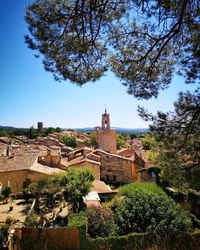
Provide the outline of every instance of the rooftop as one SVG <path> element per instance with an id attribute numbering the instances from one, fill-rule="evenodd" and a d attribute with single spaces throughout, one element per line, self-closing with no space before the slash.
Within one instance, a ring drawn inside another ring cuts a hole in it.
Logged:
<path id="1" fill-rule="evenodd" d="M 23 170 L 30 169 L 31 166 L 33 166 L 33 164 L 37 162 L 38 154 L 36 153 L 26 153 L 23 155 L 19 155 L 12 157 L 8 157 L 6 156 L 0 157 L 0 172 L 14 171 L 19 170 Z"/>

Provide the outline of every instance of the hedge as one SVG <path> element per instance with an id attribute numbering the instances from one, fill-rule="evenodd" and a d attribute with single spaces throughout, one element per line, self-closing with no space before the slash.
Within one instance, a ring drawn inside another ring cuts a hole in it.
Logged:
<path id="1" fill-rule="evenodd" d="M 68 223 L 67 226 L 70 227 L 77 227 L 79 228 L 80 242 L 80 250 L 84 250 L 87 249 L 87 241 L 86 237 L 87 231 L 86 212 L 83 211 L 78 213 L 73 213 L 69 215 L 68 219 Z"/>
<path id="2" fill-rule="evenodd" d="M 90 239 L 92 238 L 87 238 L 87 250 L 129 250 L 147 250 L 151 249 L 158 250 L 199 250 L 200 248 L 200 231 L 196 231 L 196 232 L 188 234 L 172 235 L 159 238 L 155 235 L 149 235 L 144 233 L 142 234 L 136 233 L 132 233 L 126 236 L 117 236 L 102 238 Z"/>

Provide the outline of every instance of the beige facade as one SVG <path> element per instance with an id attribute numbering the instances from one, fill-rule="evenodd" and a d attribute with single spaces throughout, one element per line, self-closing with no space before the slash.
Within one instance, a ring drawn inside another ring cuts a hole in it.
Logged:
<path id="1" fill-rule="evenodd" d="M 100 180 L 100 163 L 93 161 L 91 161 L 86 159 L 84 160 L 79 162 L 73 165 L 70 165 L 69 168 L 87 168 L 89 169 L 94 173 L 95 177 L 96 180 Z"/>
<path id="2" fill-rule="evenodd" d="M 28 171 L 26 170 L 17 170 L 19 171 L 14 170 L 14 171 L 1 172 L 0 175 L 0 182 L 4 188 L 4 186 L 6 186 L 10 185 L 12 189 L 12 192 L 17 193 L 15 192 L 20 192 L 23 188 L 23 184 L 28 178 Z"/>
<path id="3" fill-rule="evenodd" d="M 38 157 L 38 161 L 42 163 L 43 164 L 54 167 L 59 167 L 59 166 L 61 162 L 61 151 L 60 147 L 55 146 L 51 146 L 50 149 L 47 150 L 47 154 L 42 155 Z"/>
<path id="4" fill-rule="evenodd" d="M 25 186 L 28 180 L 29 183 L 36 182 L 43 178 L 43 177 L 58 173 L 61 171 L 49 172 L 51 171 L 46 171 L 47 165 L 45 168 L 45 171 L 37 171 L 30 169 L 22 170 L 18 170 L 2 172 L 0 174 L 0 183 L 1 183 L 3 187 L 9 185 L 11 186 L 13 194 L 14 193 L 21 192 L 22 190 Z M 42 164 L 41 167 L 42 168 L 43 168 Z"/>

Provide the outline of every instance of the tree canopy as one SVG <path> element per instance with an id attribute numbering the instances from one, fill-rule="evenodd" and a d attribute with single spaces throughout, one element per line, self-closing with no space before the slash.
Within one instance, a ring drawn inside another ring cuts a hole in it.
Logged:
<path id="1" fill-rule="evenodd" d="M 158 187 L 152 183 L 133 183 L 124 186 L 120 188 L 118 194 L 111 203 L 111 207 L 115 210 L 115 217 L 118 229 L 118 233 L 121 235 L 125 235 L 134 232 L 142 233 L 147 232 L 156 233 L 156 235 L 163 235 L 184 232 L 190 231 L 192 227 L 191 220 L 189 216 L 189 213 L 184 211 L 170 198 Z"/>
<path id="2" fill-rule="evenodd" d="M 85 168 L 81 169 L 72 168 L 67 171 L 67 173 L 55 176 L 54 178 L 54 182 L 64 187 L 64 197 L 66 201 L 70 204 L 73 212 L 79 212 L 83 207 L 83 197 L 87 195 L 89 193 L 92 186 L 92 182 L 93 182 L 95 178 L 93 173 L 92 173 L 90 169 Z"/>
<path id="3" fill-rule="evenodd" d="M 98 79 L 110 68 L 127 88 L 129 94 L 132 94 L 138 98 L 149 98 L 153 96 L 157 96 L 160 89 L 165 89 L 170 83 L 174 72 L 184 75 L 187 84 L 196 82 L 200 75 L 199 69 L 200 63 L 200 51 L 199 42 L 200 38 L 199 27 L 199 0 L 154 0 L 150 1 L 146 0 L 115 0 L 74 0 L 70 1 L 56 0 L 34 0 L 26 9 L 25 19 L 28 25 L 29 31 L 29 35 L 25 35 L 26 42 L 30 48 L 36 51 L 36 57 L 43 55 L 43 63 L 46 70 L 52 72 L 56 80 L 68 79 L 72 82 L 81 85 L 89 81 L 94 81 Z"/>
<path id="4" fill-rule="evenodd" d="M 170 181 L 172 185 L 181 189 L 192 188 L 200 191 L 200 185 L 199 181 L 200 175 L 200 88 L 193 93 L 189 92 L 184 93 L 180 93 L 178 101 L 174 103 L 175 108 L 174 112 L 163 113 L 159 111 L 157 115 L 148 114 L 144 109 L 140 108 L 138 109 L 143 119 L 153 122 L 150 128 L 155 140 L 159 154 L 157 160 L 157 165 L 160 166 L 163 172 L 163 177 Z"/>
<path id="5" fill-rule="evenodd" d="M 65 145 L 71 147 L 76 148 L 78 145 L 78 143 L 75 136 L 70 136 L 64 135 L 66 136 L 62 136 L 60 139 L 60 142 L 64 143 Z"/>

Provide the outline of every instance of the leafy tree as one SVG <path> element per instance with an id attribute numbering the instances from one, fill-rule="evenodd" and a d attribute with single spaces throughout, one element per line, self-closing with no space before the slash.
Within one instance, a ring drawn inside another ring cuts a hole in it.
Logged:
<path id="1" fill-rule="evenodd" d="M 8 137 L 9 136 L 7 132 L 3 129 L 0 129 L 0 137 Z"/>
<path id="2" fill-rule="evenodd" d="M 117 149 L 121 149 L 121 148 L 126 146 L 126 143 L 127 137 L 122 135 L 121 133 L 117 133 L 116 142 L 117 140 Z"/>
<path id="3" fill-rule="evenodd" d="M 30 184 L 29 187 L 24 190 L 23 194 L 25 195 L 24 197 L 26 200 L 28 194 L 35 197 L 36 200 L 34 209 L 39 211 L 40 201 L 40 197 L 45 197 L 45 202 L 47 207 L 51 208 L 54 206 L 55 200 L 55 194 L 61 191 L 61 188 L 59 184 L 55 182 L 53 177 L 50 177 L 46 176 L 41 179 L 36 183 Z"/>
<path id="4" fill-rule="evenodd" d="M 55 132 L 59 132 L 58 133 L 62 131 L 63 130 L 59 127 L 56 127 L 55 130 Z"/>
<path id="5" fill-rule="evenodd" d="M 73 212 L 75 213 L 80 211 L 83 207 L 83 197 L 88 194 L 92 186 L 92 182 L 93 182 L 95 178 L 93 173 L 88 169 L 77 169 L 73 168 L 75 169 L 70 169 L 65 173 L 67 174 L 62 174 L 55 177 L 54 180 L 57 184 L 58 183 L 65 188 L 64 195 L 65 200 L 70 204 Z"/>
<path id="6" fill-rule="evenodd" d="M 60 141 L 66 145 L 67 146 L 75 148 L 78 146 L 78 142 L 76 141 L 76 137 L 74 136 L 62 136 L 60 140 Z"/>
<path id="7" fill-rule="evenodd" d="M 36 57 L 42 55 L 45 69 L 53 73 L 56 79 L 69 79 L 73 82 L 81 85 L 89 81 L 94 81 L 98 79 L 110 68 L 128 89 L 128 93 L 132 94 L 139 98 L 149 98 L 153 96 L 157 96 L 159 89 L 165 89 L 171 82 L 172 76 L 175 71 L 185 76 L 187 83 L 196 82 L 200 75 L 199 70 L 200 61 L 199 44 L 200 36 L 199 31 L 199 1 L 195 0 L 176 0 L 172 1 L 164 0 L 133 0 L 119 1 L 105 0 L 92 1 L 78 0 L 67 1 L 59 0 L 35 0 L 26 8 L 25 19 L 28 25 L 29 31 L 29 35 L 25 35 L 26 42 L 30 48 L 36 51 Z"/>
<path id="8" fill-rule="evenodd" d="M 175 107 L 175 111 L 166 113 L 160 112 L 156 115 L 149 114 L 144 109 L 140 108 L 140 114 L 145 120 L 149 120 L 153 122 L 150 128 L 156 142 L 159 153 L 157 163 L 157 165 L 162 169 L 163 177 L 172 183 L 171 184 L 180 189 L 184 189 L 191 188 L 200 190 L 200 185 L 199 181 L 200 175 L 200 89 L 192 93 L 188 92 L 184 93 L 180 93 L 178 101 L 174 103 Z"/>
<path id="9" fill-rule="evenodd" d="M 35 127 L 31 126 L 29 130 L 29 137 L 30 139 L 34 139 L 37 135 L 37 130 L 33 128 Z"/>
<path id="10" fill-rule="evenodd" d="M 114 204 L 113 208 L 115 212 L 116 216 L 116 221 L 118 228 L 118 233 L 121 235 L 125 235 L 132 232 L 136 232 L 140 233 L 147 232 L 155 233 L 159 235 L 178 233 L 190 231 L 192 227 L 192 223 L 188 212 L 183 211 L 180 207 L 159 188 L 155 184 L 147 183 L 133 183 L 120 188 L 119 192 L 117 196 L 118 201 L 112 204 Z"/>
<path id="11" fill-rule="evenodd" d="M 156 145 L 154 137 L 150 134 L 149 133 L 145 133 L 141 139 L 143 148 L 146 150 L 154 149 L 156 147 L 155 143 Z"/>
<path id="12" fill-rule="evenodd" d="M 88 146 L 97 147 L 97 146 L 96 131 L 95 133 L 94 131 L 90 133 L 90 138 L 85 141 L 85 142 Z"/>
<path id="13" fill-rule="evenodd" d="M 107 237 L 113 235 L 114 235 L 116 226 L 115 225 L 114 218 L 112 210 L 107 207 L 103 206 L 101 206 L 97 207 L 89 208 L 87 212 L 88 222 L 88 232 L 90 236 L 90 237 L 94 238 L 99 237 Z"/>

